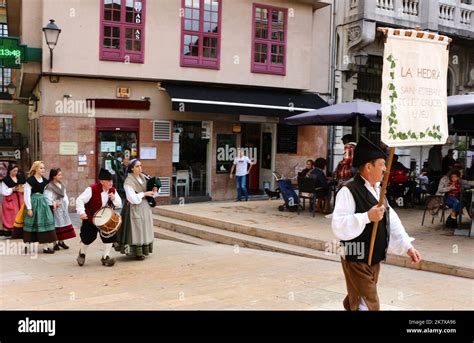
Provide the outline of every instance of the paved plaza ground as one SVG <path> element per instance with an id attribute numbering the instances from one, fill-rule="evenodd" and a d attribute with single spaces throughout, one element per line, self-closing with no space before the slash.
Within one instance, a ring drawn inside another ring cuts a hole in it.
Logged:
<path id="1" fill-rule="evenodd" d="M 147 310 L 204 309 L 343 310 L 342 301 L 345 296 L 345 283 L 340 264 L 341 263 L 209 242 L 205 245 L 193 245 L 155 238 L 153 254 L 144 261 L 138 261 L 115 254 L 118 262 L 111 269 L 100 265 L 101 244 L 98 240 L 90 247 L 84 268 L 76 264 L 79 237 L 68 241 L 72 249 L 57 251 L 54 255 L 20 256 L 9 253 L 0 256 L 0 309 L 58 310 L 63 309 L 143 309 Z M 474 309 L 474 284 L 473 279 L 383 264 L 378 287 L 382 310 L 431 310 Z M 307 211 L 300 214 L 277 211 L 279 201 L 252 201 L 247 203 L 216 202 L 175 206 L 163 206 L 159 209 L 185 213 L 192 220 L 194 215 L 284 233 L 290 233 L 304 239 L 332 241 L 334 237 L 330 229 L 330 219 L 319 213 L 313 218 Z M 453 231 L 444 229 L 438 224 L 420 227 L 420 211 L 400 209 L 399 213 L 409 233 L 416 238 L 415 243 L 426 259 L 469 269 L 473 268 L 473 239 L 453 235 Z M 0 240 L 5 248 L 8 244 L 20 244 L 19 240 Z M 80 222 L 76 214 L 71 214 L 75 227 L 79 228 Z"/>
<path id="2" fill-rule="evenodd" d="M 345 295 L 345 284 L 341 268 L 339 263 L 218 244 L 200 246 L 155 239 L 155 252 L 143 262 L 119 256 L 116 265 L 110 269 L 100 264 L 101 243 L 97 242 L 91 246 L 84 267 L 79 267 L 75 260 L 78 249 L 78 239 L 72 239 L 70 250 L 62 250 L 52 255 L 39 254 L 37 260 L 27 256 L 2 256 L 0 263 L 0 309 L 58 310 L 69 309 L 125 309 L 129 310 L 196 309 L 261 309 L 342 310 L 342 301 Z M 470 279 L 385 265 L 382 268 L 379 284 L 379 292 L 382 310 L 430 309 L 474 309 L 474 282 Z"/>

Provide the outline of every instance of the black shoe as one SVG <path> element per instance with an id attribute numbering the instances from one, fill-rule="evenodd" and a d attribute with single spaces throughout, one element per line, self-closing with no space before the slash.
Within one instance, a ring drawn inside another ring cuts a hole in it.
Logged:
<path id="1" fill-rule="evenodd" d="M 69 250 L 69 246 L 68 246 L 63 242 L 65 241 L 61 241 L 58 243 L 59 247 L 60 247 L 67 250 L 68 248 Z"/>
<path id="2" fill-rule="evenodd" d="M 446 226 L 447 228 L 451 228 L 456 229 L 457 227 L 457 219 L 455 219 L 450 216 L 449 215 L 446 221 Z"/>
<path id="3" fill-rule="evenodd" d="M 53 248 L 55 252 L 56 251 L 59 251 L 60 249 L 59 244 L 55 243 Z"/>
<path id="4" fill-rule="evenodd" d="M 83 266 L 85 262 L 85 259 L 86 255 L 80 252 L 79 253 L 77 258 L 77 262 L 79 266 Z"/>
<path id="5" fill-rule="evenodd" d="M 143 255 L 139 255 L 141 256 L 136 256 L 136 259 L 139 260 L 144 260 L 145 258 L 145 256 Z"/>
<path id="6" fill-rule="evenodd" d="M 46 248 L 48 249 L 43 249 L 43 253 L 48 254 L 54 254 L 54 250 L 50 248 Z"/>
<path id="7" fill-rule="evenodd" d="M 108 257 L 110 256 L 106 256 L 106 258 L 101 258 L 102 265 L 109 267 L 114 265 L 115 263 L 115 259 L 113 258 Z"/>

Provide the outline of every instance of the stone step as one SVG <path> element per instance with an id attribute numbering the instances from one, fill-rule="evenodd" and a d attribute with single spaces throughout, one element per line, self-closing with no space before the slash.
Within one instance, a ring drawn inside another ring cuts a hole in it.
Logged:
<path id="1" fill-rule="evenodd" d="M 325 252 L 280 242 L 257 237 L 236 232 L 233 232 L 177 219 L 165 217 L 158 215 L 153 215 L 155 231 L 160 228 L 177 232 L 186 235 L 197 237 L 201 239 L 229 245 L 237 245 L 241 247 L 264 250 L 289 254 L 303 257 L 327 260 L 337 262 L 339 261 L 339 257 L 335 255 L 325 253 Z"/>
<path id="2" fill-rule="evenodd" d="M 179 211 L 175 211 L 161 207 L 153 208 L 153 213 L 159 215 L 166 217 L 199 224 L 206 226 L 234 232 L 271 240 L 321 251 L 325 250 L 327 241 L 298 236 L 286 233 L 269 230 L 223 220 L 201 216 L 193 214 L 185 213 Z"/>
<path id="3" fill-rule="evenodd" d="M 194 224 L 199 225 L 204 228 L 221 230 L 236 234 L 241 234 L 245 236 L 250 236 L 275 243 L 283 244 L 295 248 L 310 249 L 304 251 L 318 251 L 323 254 L 327 244 L 326 241 L 263 229 L 247 225 L 230 222 L 223 220 L 196 215 L 159 207 L 154 209 L 153 213 L 159 217 L 181 221 L 180 225 Z M 418 264 L 414 265 L 407 256 L 388 254 L 386 263 L 392 265 L 414 269 L 474 279 L 474 269 L 433 261 L 425 260 Z M 232 244 L 211 239 L 210 240 L 220 243 Z M 168 229 L 165 225 L 161 227 Z M 256 248 L 260 249 L 257 244 Z"/>
<path id="4" fill-rule="evenodd" d="M 178 232 L 154 226 L 154 237 L 156 238 L 174 241 L 178 242 L 201 246 L 207 246 L 217 244 L 210 241 L 204 240 L 188 235 L 182 234 Z"/>

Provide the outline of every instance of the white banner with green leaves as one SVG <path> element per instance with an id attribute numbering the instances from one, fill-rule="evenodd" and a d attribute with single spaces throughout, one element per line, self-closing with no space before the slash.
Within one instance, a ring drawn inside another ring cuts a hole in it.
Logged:
<path id="1" fill-rule="evenodd" d="M 381 138 L 384 143 L 391 147 L 444 144 L 448 137 L 447 102 L 447 73 L 449 53 L 447 37 L 426 32 L 412 31 L 411 38 L 405 35 L 405 30 L 388 29 L 385 42 L 382 82 L 381 104 L 382 112 Z M 394 31 L 400 32 L 394 36 Z"/>

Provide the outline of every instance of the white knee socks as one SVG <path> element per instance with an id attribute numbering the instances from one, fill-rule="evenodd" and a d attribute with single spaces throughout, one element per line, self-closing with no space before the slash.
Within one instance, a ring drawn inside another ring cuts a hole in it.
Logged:
<path id="1" fill-rule="evenodd" d="M 85 254 L 86 254 L 88 246 L 88 245 L 85 244 L 81 242 L 80 245 L 80 253 Z"/>
<path id="2" fill-rule="evenodd" d="M 110 252 L 112 248 L 113 244 L 114 243 L 104 243 L 104 252 L 103 257 L 105 258 L 110 255 Z"/>

